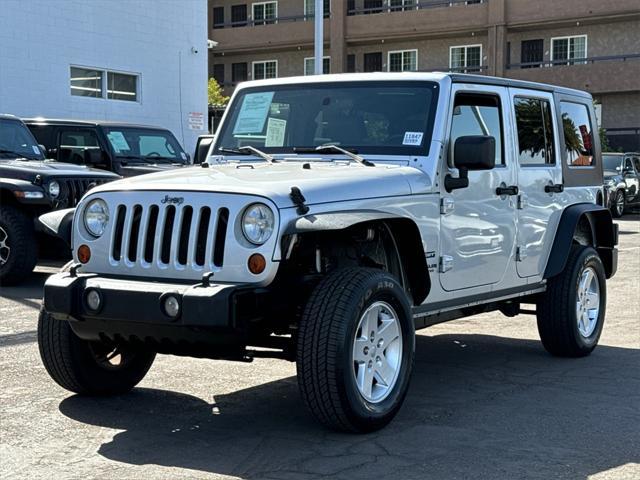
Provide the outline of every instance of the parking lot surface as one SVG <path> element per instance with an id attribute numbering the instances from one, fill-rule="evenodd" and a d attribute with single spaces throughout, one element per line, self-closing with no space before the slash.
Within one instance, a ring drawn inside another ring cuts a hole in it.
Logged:
<path id="1" fill-rule="evenodd" d="M 331 433 L 313 421 L 298 397 L 294 364 L 279 360 L 259 359 L 250 364 L 159 356 L 147 377 L 131 394 L 110 398 L 82 398 L 59 388 L 47 375 L 40 361 L 36 339 L 37 316 L 44 279 L 55 269 L 41 266 L 26 285 L 0 290 L 0 478 L 140 479 L 195 478 L 290 479 L 342 478 L 347 479 L 507 478 L 640 479 L 640 215 L 627 215 L 620 221 L 619 272 L 608 284 L 607 316 L 600 344 L 590 357 L 582 359 L 559 359 L 548 356 L 539 342 L 534 316 L 505 317 L 495 312 L 422 330 L 417 337 L 416 362 L 408 397 L 398 416 L 386 429 L 366 436 Z"/>

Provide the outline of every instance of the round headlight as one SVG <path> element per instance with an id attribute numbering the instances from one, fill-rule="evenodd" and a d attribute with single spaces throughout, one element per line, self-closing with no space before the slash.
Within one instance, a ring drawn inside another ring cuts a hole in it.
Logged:
<path id="1" fill-rule="evenodd" d="M 52 180 L 49 184 L 48 189 L 49 195 L 53 198 L 55 198 L 59 196 L 60 192 L 60 185 L 56 180 Z"/>
<path id="2" fill-rule="evenodd" d="M 95 237 L 101 236 L 105 230 L 109 220 L 109 210 L 106 202 L 101 199 L 94 199 L 88 203 L 84 211 L 84 224 L 88 232 Z"/>
<path id="3" fill-rule="evenodd" d="M 267 205 L 260 203 L 255 203 L 247 207 L 244 212 L 242 219 L 242 230 L 244 235 L 248 241 L 254 244 L 259 245 L 263 244 L 269 239 L 273 232 L 274 226 L 274 216 L 273 212 Z"/>

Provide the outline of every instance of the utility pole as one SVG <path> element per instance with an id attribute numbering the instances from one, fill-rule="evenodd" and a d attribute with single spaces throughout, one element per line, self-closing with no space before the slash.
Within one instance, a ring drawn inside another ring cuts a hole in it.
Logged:
<path id="1" fill-rule="evenodd" d="M 315 0 L 315 27 L 314 50 L 314 74 L 318 75 L 323 73 L 323 7 L 323 0 Z"/>

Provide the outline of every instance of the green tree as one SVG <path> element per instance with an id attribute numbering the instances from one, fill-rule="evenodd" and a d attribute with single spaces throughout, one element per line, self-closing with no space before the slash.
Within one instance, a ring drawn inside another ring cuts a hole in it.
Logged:
<path id="1" fill-rule="evenodd" d="M 208 83 L 208 101 L 209 105 L 220 106 L 225 106 L 229 100 L 229 96 L 224 96 L 222 88 L 214 78 L 209 78 Z"/>

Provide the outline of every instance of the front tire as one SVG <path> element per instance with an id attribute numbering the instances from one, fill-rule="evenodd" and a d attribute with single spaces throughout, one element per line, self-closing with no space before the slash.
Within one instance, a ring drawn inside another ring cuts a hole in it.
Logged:
<path id="1" fill-rule="evenodd" d="M 597 345 L 602 331 L 605 316 L 606 298 L 606 278 L 602 261 L 594 248 L 576 245 L 571 248 L 564 271 L 549 280 L 547 290 L 537 304 L 537 321 L 538 329 L 544 348 L 553 355 L 564 357 L 580 357 L 589 355 Z"/>
<path id="2" fill-rule="evenodd" d="M 51 378 L 64 388 L 77 394 L 102 396 L 120 394 L 128 392 L 143 379 L 154 361 L 155 353 L 140 349 L 135 349 L 128 345 L 110 345 L 100 342 L 92 342 L 79 338 L 70 327 L 69 322 L 55 319 L 42 308 L 40 312 L 38 324 L 38 344 L 42 361 Z"/>
<path id="3" fill-rule="evenodd" d="M 0 285 L 12 285 L 20 282 L 33 271 L 37 261 L 37 249 L 34 230 L 31 218 L 12 206 L 0 206 Z"/>
<path id="4" fill-rule="evenodd" d="M 308 408 L 320 422 L 335 430 L 355 432 L 370 432 L 381 428 L 390 422 L 399 410 L 407 392 L 413 364 L 415 347 L 414 328 L 409 301 L 405 292 L 395 278 L 383 271 L 363 268 L 349 268 L 336 271 L 326 276 L 314 290 L 304 310 L 298 334 L 297 375 L 301 394 Z"/>
<path id="5" fill-rule="evenodd" d="M 623 216 L 626 205 L 625 202 L 625 195 L 623 190 L 618 190 L 615 195 L 613 204 L 611 207 L 611 213 L 614 218 L 619 218 Z"/>

